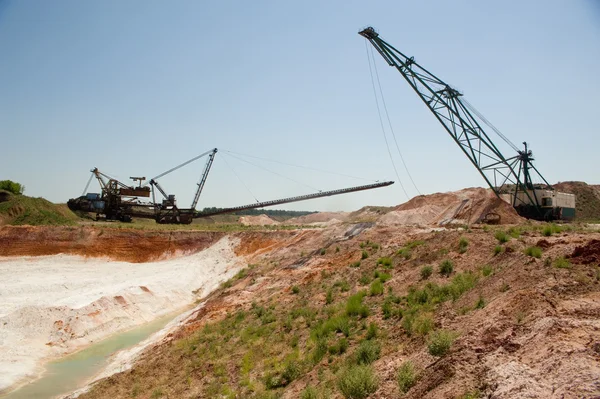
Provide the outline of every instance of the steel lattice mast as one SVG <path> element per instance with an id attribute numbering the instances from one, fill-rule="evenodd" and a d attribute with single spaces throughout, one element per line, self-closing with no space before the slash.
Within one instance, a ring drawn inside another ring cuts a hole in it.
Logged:
<path id="1" fill-rule="evenodd" d="M 490 187 L 498 196 L 503 193 L 512 192 L 512 206 L 517 207 L 522 206 L 527 207 L 535 203 L 536 212 L 540 212 L 539 202 L 535 195 L 530 169 L 533 169 L 551 190 L 551 187 L 532 164 L 533 158 L 525 143 L 525 150 L 521 151 L 506 138 L 497 132 L 518 154 L 508 158 L 504 156 L 482 128 L 482 122 L 487 123 L 483 116 L 472 110 L 462 98 L 462 94 L 418 64 L 413 57 L 408 57 L 380 38 L 378 33 L 370 26 L 358 33 L 370 42 L 389 65 L 397 69 L 426 105 L 477 169 Z M 529 198 L 529 203 L 524 202 L 518 195 L 519 190 Z"/>

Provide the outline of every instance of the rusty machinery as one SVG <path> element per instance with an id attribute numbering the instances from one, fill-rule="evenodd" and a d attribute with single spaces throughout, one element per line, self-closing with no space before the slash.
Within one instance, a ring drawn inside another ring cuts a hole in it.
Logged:
<path id="1" fill-rule="evenodd" d="M 244 210 L 259 208 L 354 192 L 379 188 L 391 185 L 393 181 L 378 182 L 371 184 L 327 191 L 320 191 L 316 193 L 267 201 L 204 212 L 195 209 L 205 184 L 216 154 L 218 150 L 214 148 L 166 171 L 150 179 L 148 183 L 141 185 L 146 177 L 130 177 L 135 182 L 140 182 L 137 187 L 127 185 L 105 174 L 94 168 L 82 196 L 68 201 L 69 209 L 96 213 L 96 219 L 117 220 L 125 222 L 132 222 L 132 217 L 147 218 L 153 218 L 157 223 L 172 224 L 190 224 L 194 218 L 208 217 L 220 214 L 233 213 Z M 169 193 L 159 184 L 158 179 L 179 169 L 184 166 L 207 155 L 209 155 L 203 171 L 190 208 L 179 208 L 175 195 Z M 101 193 L 86 193 L 91 181 L 95 175 L 101 186 Z M 139 197 L 148 198 L 152 194 L 152 202 L 142 201 Z M 156 191 L 162 196 L 161 202 L 156 201 Z"/>

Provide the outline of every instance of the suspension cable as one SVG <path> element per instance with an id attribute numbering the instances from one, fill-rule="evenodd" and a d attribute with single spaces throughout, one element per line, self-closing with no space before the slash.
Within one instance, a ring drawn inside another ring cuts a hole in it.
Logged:
<path id="1" fill-rule="evenodd" d="M 235 158 L 243 162 L 247 163 L 256 167 L 264 170 L 270 173 L 274 174 L 283 178 L 304 186 L 319 192 L 322 191 L 317 188 L 288 177 L 280 174 L 271 170 L 260 165 L 255 164 L 249 161 L 229 153 L 228 156 Z"/>
<path id="2" fill-rule="evenodd" d="M 346 177 L 359 180 L 378 182 L 378 180 L 369 179 L 335 172 L 320 169 L 316 168 L 299 165 L 294 164 L 275 160 L 264 158 L 242 153 L 237 152 L 223 149 L 221 151 L 229 153 L 256 159 L 265 161 L 284 165 L 311 170 L 319 172 Z"/>
<path id="3" fill-rule="evenodd" d="M 257 198 L 249 188 L 240 177 L 227 161 L 226 157 L 223 157 L 223 159 L 225 163 L 230 169 L 232 172 L 242 184 L 251 195 L 256 201 L 256 202 L 260 202 Z"/>
<path id="4" fill-rule="evenodd" d="M 91 173 L 90 178 L 89 178 L 85 187 L 83 191 L 82 196 L 86 195 L 87 191 L 92 180 L 94 176 L 94 173 Z"/>
<path id="5" fill-rule="evenodd" d="M 377 64 L 374 60 L 373 50 L 372 46 L 370 49 L 371 53 L 371 57 L 373 60 L 373 64 L 376 76 L 381 98 L 385 113 L 389 126 L 396 148 L 401 160 L 405 170 L 413 186 L 419 195 L 422 195 L 420 191 L 416 185 L 408 168 L 402 153 L 400 150 L 391 121 L 382 89 L 378 73 Z"/>
<path id="6" fill-rule="evenodd" d="M 461 101 L 467 106 L 468 109 L 474 113 L 489 127 L 501 138 L 518 153 L 521 150 L 513 143 L 503 134 L 489 121 L 471 104 L 465 99 L 461 97 Z"/>
<path id="7" fill-rule="evenodd" d="M 365 38 L 365 46 L 371 79 L 378 115 L 388 154 L 398 181 L 407 199 L 410 199 L 400 178 L 394 161 L 391 153 L 382 117 L 376 90 L 371 63 L 371 59 L 369 55 L 367 40 Z"/>

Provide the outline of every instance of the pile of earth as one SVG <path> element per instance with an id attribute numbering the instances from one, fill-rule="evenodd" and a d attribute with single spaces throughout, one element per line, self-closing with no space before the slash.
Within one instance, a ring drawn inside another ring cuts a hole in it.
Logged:
<path id="1" fill-rule="evenodd" d="M 465 224 L 479 223 L 488 215 L 492 213 L 499 215 L 501 224 L 516 224 L 525 221 L 516 212 L 512 206 L 499 198 L 490 189 L 478 188 L 468 188 L 459 191 L 418 196 L 397 207 L 380 218 L 379 225 L 432 225 Z"/>
<path id="2" fill-rule="evenodd" d="M 344 221 L 347 219 L 348 213 L 346 212 L 319 212 L 306 215 L 300 217 L 292 218 L 286 221 L 286 224 L 291 225 L 322 224 L 329 224 Z"/>
<path id="3" fill-rule="evenodd" d="M 263 214 L 256 216 L 243 216 L 239 218 L 239 223 L 245 226 L 260 226 L 273 225 L 277 225 L 280 223 Z"/>
<path id="4" fill-rule="evenodd" d="M 22 195 L 16 195 L 4 190 L 0 190 L 0 225 L 65 225 L 74 224 L 78 219 L 77 215 L 70 211 L 65 204 L 55 204 L 43 198 L 35 198 Z"/>
<path id="5" fill-rule="evenodd" d="M 567 182 L 562 182 L 554 185 L 554 188 L 559 191 L 574 194 L 576 195 L 576 219 L 596 219 L 600 218 L 600 185 L 591 185 L 584 182 L 572 181 Z"/>

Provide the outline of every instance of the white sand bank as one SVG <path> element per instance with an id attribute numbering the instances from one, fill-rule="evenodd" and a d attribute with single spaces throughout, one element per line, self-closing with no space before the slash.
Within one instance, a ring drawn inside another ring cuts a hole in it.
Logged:
<path id="1" fill-rule="evenodd" d="M 161 261 L 139 264 L 63 255 L 36 257 L 0 257 L 0 392 L 21 381 L 38 376 L 42 370 L 41 362 L 66 354 L 119 331 L 139 325 L 186 306 L 215 289 L 221 282 L 230 278 L 244 265 L 243 260 L 236 257 L 234 251 L 237 240 L 224 237 L 212 246 L 195 254 Z"/>

